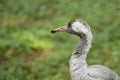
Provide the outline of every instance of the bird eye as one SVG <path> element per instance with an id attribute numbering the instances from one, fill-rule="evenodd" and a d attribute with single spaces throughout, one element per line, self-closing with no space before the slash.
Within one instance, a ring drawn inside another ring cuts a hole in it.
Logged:
<path id="1" fill-rule="evenodd" d="M 72 25 L 74 21 L 75 23 L 75 20 L 71 20 L 68 24 L 68 28 L 71 28 Z"/>
<path id="2" fill-rule="evenodd" d="M 68 26 L 66 27 L 71 28 L 71 23 L 68 23 Z"/>

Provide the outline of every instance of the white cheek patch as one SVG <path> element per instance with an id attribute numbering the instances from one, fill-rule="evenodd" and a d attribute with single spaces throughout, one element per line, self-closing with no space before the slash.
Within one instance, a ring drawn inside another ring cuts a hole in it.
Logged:
<path id="1" fill-rule="evenodd" d="M 72 29 L 76 32 L 81 32 L 86 33 L 87 31 L 86 27 L 81 23 L 79 22 L 74 22 L 72 25 Z"/>
<path id="2" fill-rule="evenodd" d="M 78 22 L 74 22 L 72 25 L 72 29 L 76 32 L 80 32 L 80 28 L 81 24 Z"/>

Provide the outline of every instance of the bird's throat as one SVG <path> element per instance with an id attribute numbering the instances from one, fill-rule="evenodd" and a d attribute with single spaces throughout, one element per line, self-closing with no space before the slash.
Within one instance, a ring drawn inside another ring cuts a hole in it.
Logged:
<path id="1" fill-rule="evenodd" d="M 90 47 L 91 47 L 91 41 L 86 40 L 88 39 L 82 38 L 84 39 L 81 39 L 79 44 L 75 50 L 74 49 L 73 55 L 77 57 L 75 58 L 82 56 L 83 55 L 87 55 L 88 52 Z"/>
<path id="2" fill-rule="evenodd" d="M 72 79 L 72 80 L 76 80 L 78 79 L 73 79 L 75 75 L 79 75 L 80 77 L 80 74 L 82 78 L 82 74 L 83 75 L 87 74 L 84 72 L 87 68 L 88 65 L 86 61 L 87 51 L 88 53 L 91 43 L 88 42 L 87 39 L 81 39 L 79 45 L 78 46 L 73 53 L 71 57 L 69 65 L 70 65 L 70 71 Z M 80 72 L 82 73 L 77 73 Z"/>

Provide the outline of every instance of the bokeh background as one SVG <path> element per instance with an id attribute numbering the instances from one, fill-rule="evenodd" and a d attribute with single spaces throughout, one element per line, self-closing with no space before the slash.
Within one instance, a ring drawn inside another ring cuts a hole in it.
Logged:
<path id="1" fill-rule="evenodd" d="M 72 52 L 80 40 L 75 36 L 70 35 L 66 33 L 58 33 L 54 35 L 50 33 L 50 30 L 66 24 L 71 20 L 76 18 L 79 19 L 79 18 L 85 20 L 91 27 L 92 32 L 94 37 L 93 40 L 92 48 L 89 53 L 88 56 L 87 60 L 89 64 L 101 64 L 109 67 L 120 75 L 120 0 L 0 0 L 0 80 L 70 80 L 69 68 L 69 64 L 68 62 Z"/>

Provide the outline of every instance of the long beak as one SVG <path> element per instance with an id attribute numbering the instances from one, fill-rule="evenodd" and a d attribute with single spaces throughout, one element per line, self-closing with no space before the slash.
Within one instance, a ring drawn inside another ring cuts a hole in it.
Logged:
<path id="1" fill-rule="evenodd" d="M 51 33 L 62 32 L 66 32 L 67 28 L 66 26 L 61 26 L 63 27 L 60 27 L 56 29 L 51 30 Z"/>

